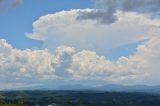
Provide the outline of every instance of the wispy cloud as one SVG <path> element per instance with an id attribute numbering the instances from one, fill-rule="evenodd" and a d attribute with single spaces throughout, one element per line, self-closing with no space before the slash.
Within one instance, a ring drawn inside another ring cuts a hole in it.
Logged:
<path id="1" fill-rule="evenodd" d="M 115 14 L 117 11 L 130 12 L 142 13 L 147 14 L 151 14 L 149 15 L 153 16 L 160 11 L 160 1 L 158 0 L 94 0 L 96 4 L 97 11 L 89 11 L 81 12 L 77 19 L 79 20 L 83 20 L 87 19 L 96 20 L 101 23 L 106 24 L 110 24 L 114 23 L 117 19 L 117 16 L 116 18 Z"/>
<path id="2" fill-rule="evenodd" d="M 16 7 L 22 3 L 22 0 L 0 0 L 0 12 L 4 12 L 11 9 Z"/>

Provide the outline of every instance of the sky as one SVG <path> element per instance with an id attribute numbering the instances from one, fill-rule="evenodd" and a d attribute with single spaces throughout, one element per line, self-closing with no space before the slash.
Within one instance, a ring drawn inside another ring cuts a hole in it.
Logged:
<path id="1" fill-rule="evenodd" d="M 40 86 L 44 88 L 70 84 L 97 85 L 113 84 L 132 85 L 142 84 L 147 85 L 159 85 L 160 65 L 160 35 L 159 37 L 160 29 L 160 0 L 78 0 L 25 0 L 0 0 L 0 85 L 2 85 L 0 89 L 12 89 L 30 87 L 38 87 Z"/>

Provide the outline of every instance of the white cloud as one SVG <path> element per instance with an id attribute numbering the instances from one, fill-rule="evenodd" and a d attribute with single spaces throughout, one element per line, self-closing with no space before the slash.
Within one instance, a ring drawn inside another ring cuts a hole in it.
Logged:
<path id="1" fill-rule="evenodd" d="M 120 58 L 115 62 L 108 60 L 103 56 L 98 56 L 95 52 L 91 51 L 83 51 L 76 54 L 72 57 L 72 62 L 70 67 L 67 71 L 73 76 L 73 79 L 78 80 L 98 80 L 110 82 L 115 83 L 136 83 L 142 82 L 144 77 L 145 79 L 148 75 L 148 71 L 137 69 L 137 64 L 139 67 L 139 64 L 138 64 L 131 59 L 126 57 L 122 57 Z M 140 62 L 142 61 L 137 61 Z"/>
<path id="2" fill-rule="evenodd" d="M 33 23 L 33 31 L 32 33 L 28 33 L 27 36 L 32 39 L 45 41 L 44 42 L 45 46 L 49 48 L 54 48 L 60 45 L 65 45 L 74 47 L 80 50 L 87 49 L 91 50 L 95 50 L 98 52 L 106 52 L 105 50 L 123 45 L 140 41 L 149 38 L 145 34 L 150 28 L 159 26 L 160 21 L 158 19 L 152 20 L 148 18 L 145 15 L 139 14 L 132 12 L 125 12 L 127 13 L 117 12 L 116 14 L 118 18 L 118 20 L 114 23 L 110 25 L 105 25 L 100 23 L 96 23 L 98 22 L 94 20 L 78 20 L 77 17 L 80 13 L 81 12 L 89 12 L 98 11 L 94 9 L 84 9 L 82 10 L 76 10 L 64 11 L 58 12 L 54 14 L 49 14 L 45 16 L 40 17 L 38 20 Z"/>
<path id="3" fill-rule="evenodd" d="M 159 72 L 160 67 L 158 63 L 160 63 L 160 45 L 160 40 L 159 36 L 154 36 L 142 44 L 137 47 L 137 50 L 134 55 L 128 56 L 130 57 L 120 57 L 117 61 L 113 62 L 109 60 L 108 60 L 103 56 L 99 56 L 93 51 L 83 51 L 78 53 L 73 56 L 72 57 L 72 61 L 71 66 L 68 70 L 68 72 L 72 75 L 74 79 L 79 80 L 103 80 L 111 82 L 117 83 L 140 84 L 158 84 L 160 80 L 159 76 L 160 72 L 160 70 Z"/>
<path id="4" fill-rule="evenodd" d="M 47 80 L 47 79 L 50 80 L 58 78 L 58 77 L 55 73 L 57 65 L 60 65 L 61 63 L 60 57 L 64 55 L 62 54 L 72 54 L 70 53 L 74 52 L 74 48 L 66 47 L 65 46 L 57 48 L 56 53 L 50 53 L 47 49 L 45 50 L 32 50 L 28 49 L 24 50 L 21 50 L 14 48 L 3 39 L 1 39 L 0 42 L 0 76 L 1 76 L 0 80 L 16 81 L 31 80 Z"/>
<path id="5" fill-rule="evenodd" d="M 127 57 L 122 56 L 116 61 L 109 61 L 106 57 L 97 55 L 95 51 L 85 50 L 80 51 L 76 52 L 74 48 L 70 47 L 62 46 L 58 47 L 53 53 L 49 52 L 47 49 L 43 50 L 32 50 L 28 49 L 24 50 L 21 50 L 14 48 L 4 40 L 2 38 L 0 41 L 0 81 L 15 82 L 31 81 L 34 82 L 39 81 L 60 79 L 63 80 L 93 80 L 104 81 L 112 83 L 127 84 L 158 84 L 160 80 L 159 76 L 160 72 L 160 67 L 158 63 L 160 62 L 160 40 L 159 33 L 158 29 L 156 30 L 150 31 L 150 38 L 138 46 L 137 50 L 134 54 Z"/>
<path id="6" fill-rule="evenodd" d="M 0 80 L 4 82 L 15 82 L 19 83 L 24 82 L 35 82 L 53 80 L 57 79 L 66 80 L 95 80 L 118 83 L 139 84 L 137 83 L 154 84 L 158 84 L 160 80 L 159 76 L 160 72 L 159 73 L 160 66 L 158 65 L 160 58 L 160 40 L 158 27 L 160 26 L 160 20 L 156 19 L 152 20 L 148 18 L 144 15 L 131 12 L 121 13 L 123 12 L 117 12 L 118 20 L 114 23 L 110 25 L 106 25 L 99 23 L 94 20 L 78 20 L 77 17 L 79 13 L 85 11 L 89 12 L 96 11 L 95 9 L 87 9 L 83 10 L 76 10 L 64 11 L 53 14 L 51 14 L 41 17 L 35 22 L 33 24 L 33 32 L 26 35 L 29 37 L 36 40 L 42 40 L 48 48 L 43 50 L 32 50 L 30 49 L 22 50 L 14 48 L 3 39 L 0 40 Z M 116 61 L 112 61 L 103 56 L 99 56 L 97 52 L 102 51 L 105 55 L 105 50 L 115 47 L 139 41 L 143 41 L 141 40 L 145 40 L 142 44 L 138 45 L 137 50 L 134 54 L 127 57 L 123 56 L 118 58 Z M 79 50 L 77 51 L 73 48 L 74 47 Z M 51 52 L 52 50 L 54 47 L 54 52 Z"/>

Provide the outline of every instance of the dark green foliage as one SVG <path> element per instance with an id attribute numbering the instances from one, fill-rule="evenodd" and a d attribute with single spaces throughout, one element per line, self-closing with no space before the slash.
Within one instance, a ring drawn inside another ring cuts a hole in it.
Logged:
<path id="1" fill-rule="evenodd" d="M 26 106 L 23 101 L 13 102 L 9 102 L 2 100 L 0 100 L 0 106 Z"/>
<path id="2" fill-rule="evenodd" d="M 9 91 L 7 92 L 0 92 L 1 98 L 2 96 L 4 101 L 1 101 L 0 103 L 2 104 L 6 102 L 9 104 L 4 105 L 0 105 L 1 106 L 26 106 L 23 104 L 27 104 L 29 106 L 37 104 L 44 106 L 49 105 L 47 104 L 55 103 L 59 105 L 57 106 L 160 106 L 160 95 L 155 95 L 140 93 L 122 93 L 124 92 L 118 93 L 110 92 L 82 91 Z M 25 102 L 15 102 L 20 100 Z M 18 105 L 14 105 L 14 103 L 16 104 Z"/>

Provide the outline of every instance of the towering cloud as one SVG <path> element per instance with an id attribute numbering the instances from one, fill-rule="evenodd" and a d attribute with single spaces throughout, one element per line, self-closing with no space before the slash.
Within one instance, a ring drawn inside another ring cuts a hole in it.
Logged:
<path id="1" fill-rule="evenodd" d="M 159 0 L 95 0 L 96 4 L 96 9 L 87 9 L 63 11 L 43 16 L 33 23 L 33 31 L 30 33 L 26 33 L 27 37 L 36 40 L 42 40 L 44 44 L 44 49 L 35 49 L 37 50 L 28 49 L 22 50 L 15 48 L 4 39 L 0 39 L 0 83 L 8 82 L 9 85 L 14 82 L 19 86 L 24 86 L 24 82 L 26 83 L 31 82 L 35 86 L 34 82 L 52 81 L 57 79 L 66 80 L 92 80 L 105 81 L 110 83 L 129 84 L 159 84 L 160 65 L 156 63 L 160 63 L 160 37 L 159 35 L 160 19 L 152 19 L 148 16 L 155 16 L 160 10 L 160 4 Z M 113 61 L 109 60 L 106 55 L 106 51 L 120 46 L 142 41 L 142 43 L 138 45 L 136 51 L 129 56 L 122 56 Z M 0 0 L 1 10 L 4 5 L 15 6 L 20 3 L 20 0 Z"/>
<path id="2" fill-rule="evenodd" d="M 85 11 L 86 12 L 81 12 L 77 19 L 82 20 L 89 19 L 96 20 L 101 23 L 108 24 L 110 24 L 116 21 L 117 17 L 115 15 L 116 12 L 119 11 L 128 12 L 132 12 L 148 14 L 152 16 L 153 16 L 157 13 L 159 13 L 160 9 L 160 1 L 158 0 L 94 0 L 96 4 L 97 11 L 96 12 L 94 11 L 87 12 Z"/>
<path id="3" fill-rule="evenodd" d="M 17 82 L 30 81 L 47 80 L 57 79 L 58 77 L 55 72 L 56 72 L 58 66 L 61 66 L 61 62 L 63 61 L 61 57 L 65 56 L 63 55 L 65 54 L 70 55 L 74 52 L 74 48 L 68 47 L 62 46 L 64 47 L 58 47 L 55 53 L 52 53 L 47 50 L 32 50 L 28 49 L 24 50 L 21 50 L 14 48 L 3 39 L 1 39 L 0 42 L 0 80 L 10 82 L 10 81 Z"/>
<path id="4" fill-rule="evenodd" d="M 29 33 L 27 33 L 27 37 L 37 40 L 42 40 L 47 48 L 55 48 L 60 45 L 65 45 L 74 47 L 77 49 L 81 50 L 86 49 L 91 50 L 95 50 L 99 53 L 103 53 L 105 54 L 107 50 L 120 46 L 125 45 L 132 43 L 138 42 L 143 40 L 148 39 L 149 36 L 145 34 L 148 31 L 153 27 L 156 27 L 160 25 L 160 21 L 158 19 L 152 20 L 146 17 L 146 16 L 142 14 L 138 14 L 131 12 L 122 13 L 124 12 L 119 12 L 115 15 L 119 18 L 118 19 L 114 24 L 110 25 L 98 24 L 93 20 L 77 20 L 77 16 L 82 12 L 97 12 L 97 10 L 95 9 L 85 9 L 81 10 L 77 10 L 63 11 L 52 14 L 49 14 L 41 17 L 36 21 L 33 24 L 33 32 Z"/>
<path id="5" fill-rule="evenodd" d="M 62 53 L 56 52 L 54 54 L 58 60 L 57 64 L 54 67 L 55 72 L 54 73 L 57 77 L 66 80 L 97 80 L 115 83 L 126 83 L 133 84 L 144 83 L 157 84 L 160 80 L 158 76 L 160 67 L 156 64 L 159 59 L 159 47 L 160 39 L 158 34 L 159 32 L 160 20 L 158 19 L 151 19 L 149 15 L 151 16 L 157 14 L 159 10 L 159 1 L 153 0 L 96 0 L 96 9 L 87 9 L 63 11 L 43 16 L 33 23 L 33 32 L 27 33 L 27 37 L 37 40 L 41 40 L 44 42 L 44 46 L 52 50 L 57 50 L 61 49 L 57 46 L 64 45 L 75 47 L 78 51 L 67 49 L 68 52 L 61 55 L 56 55 L 56 53 L 60 54 Z M 117 60 L 113 61 L 102 55 L 98 55 L 100 52 L 105 55 L 105 52 L 109 49 L 132 43 L 138 42 L 143 40 L 143 43 L 139 44 L 136 51 L 132 55 L 128 56 L 120 56 Z"/>
<path id="6" fill-rule="evenodd" d="M 110 83 L 127 84 L 158 84 L 160 80 L 159 75 L 160 74 L 159 69 L 160 68 L 159 64 L 160 56 L 159 57 L 160 51 L 160 44 L 159 31 L 157 30 L 153 31 L 153 30 L 148 33 L 151 37 L 147 40 L 138 46 L 134 54 L 127 57 L 124 56 L 120 57 L 115 61 L 111 61 L 105 57 L 99 55 L 94 51 L 87 50 L 77 51 L 71 47 L 62 46 L 58 47 L 54 52 L 50 52 L 50 51 L 46 49 L 42 50 L 32 50 L 28 49 L 24 50 L 21 50 L 14 48 L 3 39 L 0 40 L 0 79 L 3 83 L 5 81 L 10 83 L 14 82 L 18 83 L 27 82 L 38 82 L 49 81 L 57 79 L 66 80 L 86 80 L 90 81 L 94 80 L 101 81 L 105 81 Z"/>

